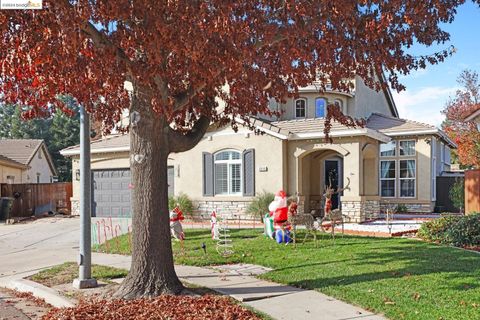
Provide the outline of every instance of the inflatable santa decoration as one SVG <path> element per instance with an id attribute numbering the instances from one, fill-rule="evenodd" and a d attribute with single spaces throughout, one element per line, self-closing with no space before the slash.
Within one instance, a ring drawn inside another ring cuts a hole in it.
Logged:
<path id="1" fill-rule="evenodd" d="M 170 212 L 170 227 L 172 236 L 176 239 L 182 241 L 186 238 L 185 237 L 182 226 L 181 221 L 184 220 L 183 212 L 180 209 L 178 203 L 177 206 L 171 211 Z"/>
<path id="2" fill-rule="evenodd" d="M 288 220 L 288 210 L 286 193 L 282 190 L 277 192 L 274 199 L 269 206 L 270 215 L 273 216 L 273 220 L 275 232 L 275 237 L 278 243 L 284 242 L 287 243 L 289 242 L 289 226 L 285 224 Z"/>

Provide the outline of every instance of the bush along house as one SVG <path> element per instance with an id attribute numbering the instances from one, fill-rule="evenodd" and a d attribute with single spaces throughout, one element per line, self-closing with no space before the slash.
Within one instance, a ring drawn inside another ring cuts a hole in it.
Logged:
<path id="1" fill-rule="evenodd" d="M 256 134 L 246 127 L 240 126 L 236 133 L 229 127 L 218 127 L 214 123 L 198 145 L 187 152 L 170 155 L 168 178 L 170 195 L 186 194 L 193 200 L 197 213 L 209 214 L 214 210 L 223 213 L 242 213 L 255 195 L 262 191 L 273 192 L 283 189 L 290 195 L 298 196 L 300 211 L 309 212 L 323 209 L 322 197 L 326 185 L 349 188 L 333 197 L 333 209 L 340 208 L 350 221 L 358 222 L 375 217 L 387 208 L 403 207 L 409 212 L 426 213 L 434 211 L 436 199 L 436 177 L 450 169 L 450 149 L 457 147 L 443 132 L 434 126 L 400 118 L 391 94 L 389 90 L 375 91 L 367 87 L 361 79 L 353 79 L 354 89 L 348 93 L 330 90 L 320 94 L 316 83 L 301 89 L 298 98 L 289 100 L 284 104 L 271 103 L 270 108 L 283 112 L 280 118 L 256 117 L 251 119 L 251 124 L 263 134 Z M 129 139 L 128 135 L 112 135 L 91 143 L 95 216 L 125 217 L 130 215 L 130 202 Z M 327 107 L 333 103 L 346 114 L 356 118 L 367 119 L 364 127 L 350 128 L 333 121 L 331 131 L 332 143 L 326 142 L 323 132 Z M 72 158 L 74 189 L 72 203 L 74 213 L 79 194 L 79 183 L 75 176 L 79 158 L 79 146 L 63 149 L 62 154 Z"/>

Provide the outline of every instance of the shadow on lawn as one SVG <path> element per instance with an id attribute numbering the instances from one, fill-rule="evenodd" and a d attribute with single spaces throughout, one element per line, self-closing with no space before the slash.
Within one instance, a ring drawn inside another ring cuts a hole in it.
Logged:
<path id="1" fill-rule="evenodd" d="M 291 282 L 287 284 L 304 288 L 318 289 L 333 286 L 342 286 L 359 283 L 423 275 L 442 273 L 442 279 L 449 279 L 454 281 L 442 281 L 441 285 L 451 290 L 463 291 L 467 289 L 474 289 L 480 287 L 478 279 L 480 275 L 480 256 L 474 253 L 464 252 L 455 249 L 424 243 L 410 247 L 407 242 L 404 246 L 394 245 L 389 245 L 360 252 L 355 252 L 353 260 L 348 260 L 353 267 L 359 270 L 366 270 L 370 272 L 348 275 L 315 277 L 315 273 L 312 269 L 312 279 L 307 279 Z M 387 264 L 392 265 L 396 264 L 400 266 L 391 270 L 382 270 L 374 271 L 375 266 L 383 266 Z M 333 260 L 322 264 L 333 264 L 341 261 Z M 285 270 L 281 268 L 274 271 Z M 293 266 L 284 269 L 294 268 Z"/>

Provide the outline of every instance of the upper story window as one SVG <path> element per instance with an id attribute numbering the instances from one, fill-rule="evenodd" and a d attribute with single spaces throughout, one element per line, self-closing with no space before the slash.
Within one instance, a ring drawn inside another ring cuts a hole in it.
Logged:
<path id="1" fill-rule="evenodd" d="M 317 98 L 315 104 L 315 117 L 320 118 L 324 118 L 326 115 L 326 111 L 327 103 L 326 99 L 322 98 Z"/>
<path id="2" fill-rule="evenodd" d="M 343 101 L 339 99 L 335 99 L 334 101 L 334 105 L 338 107 L 344 114 L 345 112 L 343 105 Z"/>
<path id="3" fill-rule="evenodd" d="M 42 159 L 42 152 L 40 149 L 38 152 L 38 159 Z"/>
<path id="4" fill-rule="evenodd" d="M 394 157 L 396 154 L 396 141 L 391 141 L 389 142 L 380 144 L 380 156 L 383 157 Z"/>
<path id="5" fill-rule="evenodd" d="M 302 98 L 295 100 L 295 117 L 298 118 L 305 118 L 306 116 L 306 99 Z"/>
<path id="6" fill-rule="evenodd" d="M 405 140 L 399 142 L 399 150 L 400 156 L 414 156 L 415 154 L 415 140 Z"/>
<path id="7" fill-rule="evenodd" d="M 240 152 L 232 150 L 217 152 L 214 157 L 214 178 L 215 194 L 224 195 L 236 195 L 241 194 L 242 186 L 242 161 Z"/>

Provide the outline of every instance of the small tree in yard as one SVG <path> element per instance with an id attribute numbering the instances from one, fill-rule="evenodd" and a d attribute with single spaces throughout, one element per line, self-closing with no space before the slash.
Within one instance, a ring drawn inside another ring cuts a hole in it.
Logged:
<path id="1" fill-rule="evenodd" d="M 441 61 L 451 53 L 449 49 L 427 56 L 412 56 L 405 51 L 415 40 L 422 44 L 444 43 L 450 36 L 438 26 L 452 21 L 457 7 L 465 1 L 431 1 L 426 4 L 414 0 L 376 1 L 279 1 L 179 0 L 166 1 L 98 0 L 43 0 L 43 10 L 3 10 L 0 14 L 0 89 L 4 102 L 28 106 L 23 116 L 30 118 L 41 116 L 57 108 L 67 113 L 73 113 L 57 96 L 67 94 L 84 106 L 94 119 L 102 121 L 107 132 L 118 123 L 124 108 L 130 108 L 131 122 L 129 127 L 133 196 L 133 229 L 131 270 L 116 295 L 128 298 L 180 292 L 183 288 L 174 271 L 169 227 L 167 185 L 167 158 L 169 154 L 189 150 L 199 142 L 211 122 L 237 127 L 234 118 L 238 117 L 249 123 L 248 116 L 260 113 L 272 115 L 267 105 L 270 100 L 283 101 L 289 96 L 296 96 L 299 88 L 319 79 L 321 92 L 330 84 L 333 90 L 351 90 L 354 75 L 362 77 L 368 86 L 380 90 L 389 86 L 382 76 L 385 71 L 389 84 L 396 90 L 404 89 L 396 76 Z M 327 134 L 332 117 L 344 124 L 355 125 L 354 119 L 344 116 L 334 108 L 329 108 L 326 129 Z M 126 80 L 134 90 L 130 94 L 124 89 Z M 226 104 L 219 109 L 220 98 Z"/>
<path id="2" fill-rule="evenodd" d="M 480 107 L 480 83 L 477 72 L 469 70 L 462 71 L 457 80 L 458 84 L 463 87 L 456 92 L 455 96 L 448 101 L 443 112 L 446 116 L 446 120 L 442 125 L 447 134 L 458 144 L 458 159 L 461 165 L 465 167 L 475 167 L 480 168 L 480 133 L 474 121 L 466 122 L 465 118 Z"/>
<path id="3" fill-rule="evenodd" d="M 451 187 L 449 191 L 449 197 L 452 202 L 454 206 L 454 207 L 459 209 L 461 213 L 463 212 L 465 205 L 465 188 L 464 179 L 459 179 L 457 178 L 455 182 Z"/>

